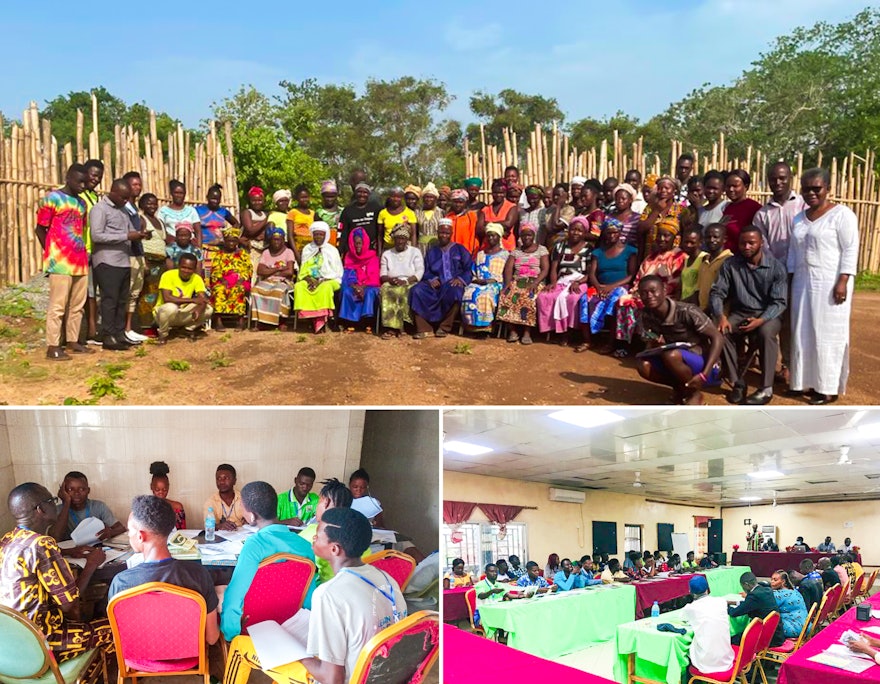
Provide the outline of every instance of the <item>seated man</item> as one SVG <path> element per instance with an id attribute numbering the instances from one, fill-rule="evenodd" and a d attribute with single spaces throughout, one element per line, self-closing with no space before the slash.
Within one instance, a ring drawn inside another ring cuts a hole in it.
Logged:
<path id="1" fill-rule="evenodd" d="M 213 314 L 213 310 L 210 306 L 204 281 L 196 272 L 198 261 L 195 255 L 184 252 L 179 259 L 178 268 L 165 271 L 160 278 L 156 303 L 153 309 L 154 318 L 158 328 L 157 342 L 162 345 L 166 342 L 172 328 L 185 328 L 194 340 L 197 332 Z"/>
<path id="2" fill-rule="evenodd" d="M 58 514 L 56 506 L 59 500 L 41 485 L 30 482 L 16 486 L 8 495 L 8 507 L 17 527 L 0 538 L 0 603 L 25 615 L 45 635 L 49 647 L 60 663 L 93 648 L 101 647 L 113 651 L 113 636 L 107 619 L 98 619 L 88 623 L 78 622 L 80 593 L 87 587 L 95 570 L 106 558 L 100 547 L 85 551 L 85 566 L 77 579 L 62 556 L 54 539 L 42 533 L 55 524 Z"/>
<path id="3" fill-rule="evenodd" d="M 241 493 L 242 508 L 249 524 L 257 527 L 257 532 L 245 540 L 230 582 L 224 594 L 221 616 L 221 630 L 227 641 L 241 633 L 243 614 L 244 599 L 262 560 L 276 553 L 290 553 L 314 561 L 315 555 L 310 544 L 286 526 L 279 523 L 276 517 L 277 494 L 272 486 L 265 482 L 257 481 L 246 484 Z M 313 591 L 317 584 L 314 578 L 303 603 L 303 608 L 310 608 Z"/>
<path id="4" fill-rule="evenodd" d="M 631 551 L 627 553 L 622 567 L 624 571 L 635 567 L 635 559 L 639 556 L 638 552 Z"/>
<path id="5" fill-rule="evenodd" d="M 838 552 L 844 553 L 848 553 L 853 552 L 854 548 L 852 544 L 851 538 L 847 537 L 844 541 Z"/>
<path id="6" fill-rule="evenodd" d="M 699 263 L 697 280 L 698 286 L 697 290 L 687 301 L 691 303 L 696 303 L 705 313 L 709 314 L 710 291 L 725 260 L 732 256 L 732 252 L 724 247 L 727 237 L 727 230 L 725 224 L 713 223 L 706 227 L 704 234 L 704 245 L 707 256 Z"/>
<path id="7" fill-rule="evenodd" d="M 206 500 L 203 507 L 203 521 L 208 515 L 208 508 L 212 509 L 215 521 L 216 529 L 231 531 L 236 529 L 246 522 L 240 495 L 235 489 L 237 478 L 236 470 L 232 465 L 222 464 L 217 467 L 215 474 L 215 483 L 218 491 Z"/>
<path id="8" fill-rule="evenodd" d="M 749 571 L 741 575 L 740 582 L 743 592 L 744 600 L 738 605 L 728 607 L 728 616 L 733 617 L 748 615 L 751 619 L 756 617 L 762 620 L 771 612 L 778 611 L 777 603 L 772 589 L 767 584 L 759 583 L 755 575 Z M 783 644 L 785 640 L 782 622 L 781 619 L 769 644 L 775 647 Z M 731 643 L 739 644 L 742 634 L 732 636 Z"/>
<path id="9" fill-rule="evenodd" d="M 299 533 L 300 537 L 305 540 L 311 545 L 317 531 L 318 524 L 324 512 L 332 508 L 350 508 L 353 498 L 350 490 L 336 478 L 331 478 L 322 482 L 316 513 L 311 524 Z M 329 581 L 333 576 L 333 570 L 329 563 L 318 556 L 316 560 L 317 570 L 317 580 L 319 584 Z M 369 549 L 365 552 L 365 556 L 370 554 Z"/>
<path id="10" fill-rule="evenodd" d="M 551 589 L 549 584 L 546 579 L 539 574 L 540 570 L 538 564 L 533 561 L 528 561 L 526 565 L 526 574 L 520 577 L 517 581 L 517 586 L 526 588 L 531 587 L 535 587 L 535 593 L 544 593 L 558 590 L 555 586 Z"/>
<path id="11" fill-rule="evenodd" d="M 799 566 L 799 570 L 802 576 L 798 584 L 798 590 L 801 594 L 803 598 L 808 612 L 812 605 L 820 603 L 824 591 L 822 575 L 815 567 L 811 559 L 803 559 Z"/>
<path id="12" fill-rule="evenodd" d="M 817 551 L 821 553 L 836 553 L 836 547 L 832 540 L 831 536 L 826 536 L 824 542 L 820 543 L 817 548 Z"/>
<path id="13" fill-rule="evenodd" d="M 785 266 L 763 250 L 762 232 L 753 225 L 742 229 L 739 236 L 740 253 L 726 260 L 722 266 L 710 294 L 710 311 L 725 339 L 723 355 L 725 370 L 733 387 L 726 399 L 733 404 L 765 405 L 772 400 L 774 376 L 779 349 L 777 337 L 781 327 L 781 317 L 787 306 L 787 274 Z M 746 339 L 751 349 L 758 349 L 762 376 L 761 388 L 745 398 L 745 369 L 740 370 L 737 344 Z"/>
<path id="14" fill-rule="evenodd" d="M 172 559 L 166 540 L 175 527 L 175 512 L 167 501 L 151 495 L 134 497 L 128 523 L 128 536 L 133 551 L 144 554 L 144 561 L 136 566 L 121 572 L 113 578 L 107 598 L 113 598 L 116 594 L 149 582 L 162 582 L 197 591 L 205 600 L 207 612 L 205 637 L 208 644 L 215 644 L 219 637 L 219 630 L 217 613 L 218 599 L 211 576 L 201 564 Z"/>
<path id="15" fill-rule="evenodd" d="M 639 283 L 639 294 L 644 306 L 638 313 L 642 335 L 650 348 L 676 343 L 691 344 L 689 348 L 671 349 L 642 357 L 638 363 L 638 373 L 648 381 L 673 387 L 673 403 L 703 404 L 702 386 L 720 384 L 720 368 L 718 364 L 723 348 L 723 337 L 711 320 L 696 305 L 675 301 L 667 296 L 663 280 L 657 275 L 647 275 Z"/>
<path id="16" fill-rule="evenodd" d="M 372 538 L 371 525 L 364 515 L 349 508 L 334 508 L 324 512 L 314 542 L 316 553 L 330 563 L 335 577 L 315 591 L 310 620 L 306 650 L 310 657 L 266 672 L 273 679 L 284 684 L 315 680 L 325 684 L 343 684 L 349 681 L 360 653 L 369 640 L 383 629 L 406 617 L 406 605 L 399 587 L 387 574 L 362 562 L 361 556 L 368 548 Z M 260 666 L 250 637 L 238 636 L 232 641 L 223 684 L 246 684 L 252 668 Z"/>
<path id="17" fill-rule="evenodd" d="M 686 560 L 681 563 L 681 567 L 682 571 L 693 571 L 699 569 L 699 565 L 695 561 L 695 555 L 693 551 L 689 551 L 686 556 Z"/>
<path id="18" fill-rule="evenodd" d="M 560 591 L 568 591 L 583 587 L 583 577 L 579 572 L 575 572 L 573 565 L 570 559 L 566 558 L 561 561 L 561 569 L 554 575 L 554 582 Z"/>
<path id="19" fill-rule="evenodd" d="M 795 542 L 792 546 L 792 551 L 799 552 L 808 552 L 810 549 L 808 545 L 805 542 L 803 536 L 798 536 Z"/>
<path id="20" fill-rule="evenodd" d="M 526 575 L 526 569 L 521 564 L 519 557 L 515 555 L 508 556 L 509 566 L 508 574 L 512 580 L 516 580 Z"/>
<path id="21" fill-rule="evenodd" d="M 486 603 L 493 603 L 505 600 L 511 600 L 509 593 L 512 587 L 498 580 L 498 570 L 497 565 L 490 563 L 485 566 L 485 578 L 476 583 L 474 587 L 476 594 L 476 599 L 478 607 Z M 478 619 L 475 615 L 475 625 Z"/>
<path id="22" fill-rule="evenodd" d="M 704 569 L 717 568 L 718 564 L 712 560 L 708 553 L 704 553 L 699 564 L 699 568 Z"/>
<path id="23" fill-rule="evenodd" d="M 58 507 L 58 516 L 52 531 L 52 536 L 59 541 L 70 539 L 72 531 L 86 518 L 93 517 L 100 519 L 104 524 L 104 529 L 97 535 L 100 540 L 105 540 L 125 532 L 125 527 L 114 515 L 107 505 L 102 501 L 89 498 L 90 489 L 86 475 L 78 471 L 72 471 L 67 473 L 59 490 L 59 497 L 62 502 Z"/>
<path id="24" fill-rule="evenodd" d="M 695 633 L 690 648 L 690 659 L 693 667 L 704 673 L 724 672 L 731 668 L 735 659 L 735 654 L 730 642 L 730 626 L 725 598 L 710 596 L 708 582 L 704 576 L 698 574 L 689 580 L 689 590 L 694 600 L 683 609 L 683 616 Z"/>
<path id="25" fill-rule="evenodd" d="M 308 467 L 304 467 L 299 470 L 295 478 L 293 487 L 287 492 L 278 493 L 277 516 L 280 523 L 296 527 L 302 527 L 309 524 L 315 518 L 319 499 L 318 495 L 312 491 L 316 475 L 314 470 Z"/>
<path id="26" fill-rule="evenodd" d="M 773 539 L 768 537 L 763 543 L 760 548 L 761 551 L 765 551 L 778 552 L 778 548 L 777 544 L 773 540 Z"/>
<path id="27" fill-rule="evenodd" d="M 673 553 L 669 558 L 667 565 L 670 572 L 678 574 L 683 572 L 682 563 L 679 554 Z"/>
<path id="28" fill-rule="evenodd" d="M 589 586 L 601 584 L 602 580 L 597 576 L 598 574 L 591 557 L 588 555 L 584 555 L 580 562 L 582 570 L 581 570 L 583 577 L 583 586 Z"/>
<path id="29" fill-rule="evenodd" d="M 608 562 L 601 575 L 600 581 L 604 584 L 610 584 L 616 581 L 623 582 L 627 582 L 631 581 L 631 577 L 621 569 L 620 563 L 618 559 L 612 557 Z"/>
<path id="30" fill-rule="evenodd" d="M 513 579 L 509 573 L 509 568 L 507 562 L 504 558 L 500 558 L 495 564 L 497 568 L 498 576 L 498 580 L 504 582 L 509 582 Z"/>

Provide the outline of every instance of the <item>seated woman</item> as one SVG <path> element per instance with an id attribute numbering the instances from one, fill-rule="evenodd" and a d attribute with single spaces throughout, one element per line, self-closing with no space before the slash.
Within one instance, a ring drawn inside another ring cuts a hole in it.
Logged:
<path id="1" fill-rule="evenodd" d="M 606 317 L 614 315 L 616 303 L 627 291 L 636 273 L 637 248 L 634 244 L 622 241 L 623 225 L 617 218 L 606 218 L 601 227 L 600 245 L 592 254 L 589 266 L 588 281 L 590 288 L 581 296 L 580 307 L 580 318 L 586 340 L 575 349 L 576 353 L 586 351 L 589 347 L 589 335 L 602 331 L 605 326 Z"/>
<path id="2" fill-rule="evenodd" d="M 302 249 L 301 264 L 297 282 L 294 287 L 294 309 L 299 312 L 300 317 L 314 319 L 314 332 L 318 333 L 323 330 L 335 307 L 334 294 L 339 289 L 343 273 L 342 263 L 337 248 L 325 242 L 330 232 L 329 226 L 324 221 L 314 221 L 309 227 L 313 240 Z"/>
<path id="3" fill-rule="evenodd" d="M 555 553 L 551 553 L 548 557 L 548 561 L 544 569 L 544 577 L 550 582 L 554 581 L 555 574 L 561 569 L 559 555 Z"/>
<path id="4" fill-rule="evenodd" d="M 444 575 L 443 584 L 443 589 L 448 589 L 473 586 L 474 580 L 472 575 L 464 570 L 464 560 L 460 558 L 455 558 L 452 562 L 452 570 Z"/>
<path id="5" fill-rule="evenodd" d="M 486 226 L 486 239 L 487 247 L 478 253 L 473 266 L 473 277 L 470 284 L 465 288 L 462 301 L 462 323 L 471 331 L 489 333 L 495 317 L 496 308 L 503 281 L 503 275 L 509 252 L 501 247 L 501 240 L 504 230 L 500 224 L 491 223 Z"/>
<path id="6" fill-rule="evenodd" d="M 217 332 L 225 330 L 223 317 L 231 317 L 235 320 L 237 329 L 243 329 L 248 296 L 251 288 L 252 266 L 249 252 L 239 242 L 240 230 L 234 227 L 228 227 L 223 230 L 223 243 L 219 249 L 213 250 L 209 272 L 208 288 L 211 293 L 211 305 L 213 309 L 213 327 Z"/>
<path id="7" fill-rule="evenodd" d="M 438 227 L 438 244 L 427 252 L 425 270 L 422 280 L 413 287 L 410 293 L 410 304 L 415 316 L 416 330 L 415 339 L 423 339 L 433 334 L 439 337 L 446 337 L 451 330 L 456 315 L 460 307 L 464 289 L 471 280 L 472 259 L 470 253 L 460 244 L 451 242 L 452 228 L 444 223 Z"/>
<path id="8" fill-rule="evenodd" d="M 551 255 L 550 278 L 548 287 L 538 295 L 537 302 L 539 331 L 543 333 L 552 331 L 562 333 L 580 326 L 579 304 L 582 293 L 582 287 L 587 281 L 589 264 L 596 235 L 589 240 L 587 234 L 589 223 L 585 217 L 581 216 L 572 219 L 566 239 L 558 242 L 554 245 Z"/>
<path id="9" fill-rule="evenodd" d="M 285 325 L 281 319 L 287 319 L 290 314 L 290 301 L 294 286 L 293 278 L 297 268 L 294 252 L 285 244 L 285 231 L 269 223 L 265 229 L 265 237 L 268 241 L 268 246 L 260 255 L 257 270 L 258 282 L 252 288 L 251 299 L 252 315 L 259 325 L 278 327 L 284 331 Z"/>
<path id="10" fill-rule="evenodd" d="M 497 319 L 511 324 L 507 340 L 510 344 L 519 341 L 525 345 L 532 344 L 531 332 L 537 323 L 537 297 L 543 287 L 543 283 L 549 272 L 549 252 L 545 246 L 536 242 L 538 229 L 532 223 L 523 223 L 520 227 L 520 238 L 521 246 L 511 252 L 505 265 L 504 274 L 504 287 L 499 296 Z"/>
<path id="11" fill-rule="evenodd" d="M 203 251 L 193 243 L 193 230 L 192 225 L 188 222 L 180 222 L 175 229 L 175 237 L 173 241 L 165 246 L 165 271 L 178 268 L 179 261 L 181 255 L 186 253 L 195 256 L 197 263 L 197 270 L 202 271 Z"/>
<path id="12" fill-rule="evenodd" d="M 363 228 L 356 228 L 349 233 L 348 246 L 343 262 L 344 268 L 342 283 L 342 294 L 339 312 L 339 318 L 356 322 L 375 315 L 376 304 L 380 283 L 380 266 L 378 254 L 370 248 L 369 237 Z"/>
<path id="13" fill-rule="evenodd" d="M 667 296 L 677 300 L 680 296 L 680 279 L 687 255 L 674 245 L 678 234 L 678 221 L 674 218 L 662 219 L 656 226 L 657 236 L 652 254 L 643 261 L 634 279 L 629 293 L 621 297 L 618 303 L 616 331 L 617 347 L 614 352 L 615 357 L 623 358 L 629 355 L 629 348 L 636 325 L 638 309 L 642 308 L 642 303 L 639 297 L 638 286 L 642 277 L 651 274 L 659 276 L 666 287 Z"/>
<path id="14" fill-rule="evenodd" d="M 802 630 L 807 617 L 807 609 L 802 595 L 793 586 L 787 572 L 783 570 L 778 570 L 772 574 L 770 582 L 778 608 L 785 638 L 796 638 Z"/>
<path id="15" fill-rule="evenodd" d="M 167 499 L 170 485 L 168 475 L 170 468 L 165 462 L 159 461 L 151 463 L 149 470 L 152 477 L 150 487 L 152 494 L 158 498 L 167 500 L 174 510 L 175 516 L 175 526 L 178 530 L 186 528 L 186 515 L 183 505 L 178 501 Z"/>
<path id="16" fill-rule="evenodd" d="M 410 231 L 405 225 L 398 225 L 392 232 L 394 248 L 383 251 L 381 258 L 380 273 L 380 286 L 381 325 L 387 329 L 382 334 L 382 340 L 400 336 L 405 323 L 413 323 L 409 302 L 409 291 L 424 275 L 424 260 L 419 249 L 409 245 Z"/>

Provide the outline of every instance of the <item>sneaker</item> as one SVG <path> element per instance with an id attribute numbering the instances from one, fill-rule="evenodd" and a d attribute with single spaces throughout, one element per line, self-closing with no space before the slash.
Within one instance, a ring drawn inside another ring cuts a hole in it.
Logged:
<path id="1" fill-rule="evenodd" d="M 147 338 L 133 331 L 125 331 L 124 336 L 125 340 L 131 344 L 136 345 L 142 344 Z"/>
<path id="2" fill-rule="evenodd" d="M 90 345 L 101 346 L 103 345 L 103 340 L 98 337 L 89 337 L 86 342 Z"/>

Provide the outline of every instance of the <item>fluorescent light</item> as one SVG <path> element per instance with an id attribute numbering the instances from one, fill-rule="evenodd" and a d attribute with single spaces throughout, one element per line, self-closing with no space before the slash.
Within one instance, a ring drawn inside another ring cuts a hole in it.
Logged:
<path id="1" fill-rule="evenodd" d="M 473 456 L 485 454 L 493 451 L 492 448 L 460 441 L 448 441 L 444 443 L 444 450 L 464 455 Z"/>
<path id="2" fill-rule="evenodd" d="M 602 408 L 570 408 L 553 412 L 547 417 L 563 422 L 580 427 L 587 428 L 592 428 L 614 423 L 624 420 L 623 416 Z"/>
<path id="3" fill-rule="evenodd" d="M 867 437 L 875 437 L 880 436 L 880 422 L 873 423 L 858 425 L 856 429 Z"/>
<path id="4" fill-rule="evenodd" d="M 784 477 L 784 473 L 779 471 L 771 470 L 765 470 L 763 471 L 757 471 L 749 473 L 748 472 L 748 476 L 755 479 L 772 479 L 777 478 Z"/>
<path id="5" fill-rule="evenodd" d="M 739 498 L 739 500 L 745 502 L 753 502 L 762 500 L 762 497 L 756 496 L 743 496 Z"/>

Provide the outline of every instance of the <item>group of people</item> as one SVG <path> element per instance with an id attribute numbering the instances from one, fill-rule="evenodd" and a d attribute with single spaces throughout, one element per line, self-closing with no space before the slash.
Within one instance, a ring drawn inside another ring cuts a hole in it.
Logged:
<path id="1" fill-rule="evenodd" d="M 242 328 L 247 312 L 260 327 L 284 327 L 292 311 L 322 332 L 332 318 L 369 328 L 376 320 L 384 339 L 400 336 L 408 323 L 416 339 L 448 335 L 459 317 L 464 330 L 479 336 L 504 323 L 508 341 L 532 344 L 534 332 L 557 333 L 579 353 L 591 348 L 592 336 L 607 331 L 609 339 L 601 350 L 621 358 L 631 355 L 637 332 L 648 348 L 637 358 L 638 373 L 649 381 L 671 386 L 673 403 L 703 403 L 702 389 L 728 379 L 730 403 L 765 404 L 772 400 L 775 382 L 787 383 L 789 392 L 815 404 L 829 403 L 845 390 L 848 373 L 849 323 L 859 247 L 858 225 L 853 211 L 830 200 L 830 175 L 820 168 L 804 172 L 796 194 L 789 164 L 776 162 L 767 176 L 772 197 L 763 206 L 747 196 L 752 178 L 741 169 L 695 175 L 692 156 L 680 156 L 673 177 L 627 171 L 623 182 L 575 177 L 552 188 L 522 187 L 516 166 L 492 183 L 490 203 L 481 201 L 482 180 L 469 177 L 458 190 L 433 185 L 393 188 L 380 198 L 359 170 L 350 177 L 352 201 L 343 208 L 335 181 L 322 182 L 320 206 L 314 207 L 307 187 L 274 192 L 269 210 L 264 189 L 253 186 L 238 218 L 222 205 L 222 187 L 212 186 L 203 205 L 187 206 L 185 185 L 171 181 L 171 204 L 160 207 L 154 194 L 141 194 L 141 178 L 134 172 L 112 182 L 105 197 L 94 194 L 104 170 L 97 159 L 70 167 L 64 187 L 46 194 L 36 218 L 50 284 L 47 338 L 49 359 L 92 351 L 79 342 L 80 318 L 92 275 L 100 303 L 104 348 L 117 350 L 144 341 L 131 327 L 135 308 L 162 343 L 175 327 L 196 334 L 209 319 L 218 331 L 231 321 Z M 756 392 L 746 394 L 746 371 L 757 358 L 761 380 Z M 62 322 L 66 317 L 67 346 L 62 346 Z"/>
<path id="2" fill-rule="evenodd" d="M 253 532 L 246 539 L 230 579 L 221 585 L 203 565 L 173 559 L 167 543 L 172 531 L 186 527 L 186 514 L 180 502 L 169 499 L 169 467 L 162 461 L 150 465 L 152 494 L 134 497 L 127 523 L 123 524 L 101 500 L 91 498 L 87 475 L 77 471 L 67 473 L 56 497 L 42 485 L 30 482 L 16 486 L 9 494 L 8 505 L 17 527 L 0 538 L 0 603 L 24 614 L 41 630 L 59 663 L 95 647 L 113 651 L 113 636 L 106 616 L 87 621 L 80 616 L 80 597 L 106 558 L 101 546 L 60 546 L 85 519 L 96 518 L 105 526 L 96 534 L 100 543 L 126 531 L 132 551 L 142 554 L 141 562 L 112 576 L 108 598 L 148 582 L 165 582 L 196 591 L 204 597 L 207 611 L 206 640 L 214 644 L 221 634 L 231 642 L 226 677 L 227 684 L 243 684 L 251 668 L 260 666 L 249 637 L 242 635 L 244 598 L 262 560 L 275 553 L 290 553 L 316 563 L 317 570 L 302 607 L 312 610 L 308 633 L 302 635 L 309 657 L 278 670 L 291 681 L 347 682 L 361 649 L 377 632 L 406 616 L 406 602 L 397 583 L 386 573 L 363 562 L 373 538 L 372 522 L 352 505 L 357 496 L 369 496 L 368 475 L 361 469 L 352 474 L 349 488 L 334 478 L 323 482 L 319 493 L 312 492 L 316 474 L 308 466 L 299 470 L 290 489 L 278 493 L 268 482 L 252 481 L 237 491 L 235 467 L 224 463 L 216 469 L 216 492 L 203 504 L 205 517 L 215 517 L 218 532 L 247 526 Z M 67 559 L 84 559 L 84 566 L 77 576 Z"/>

